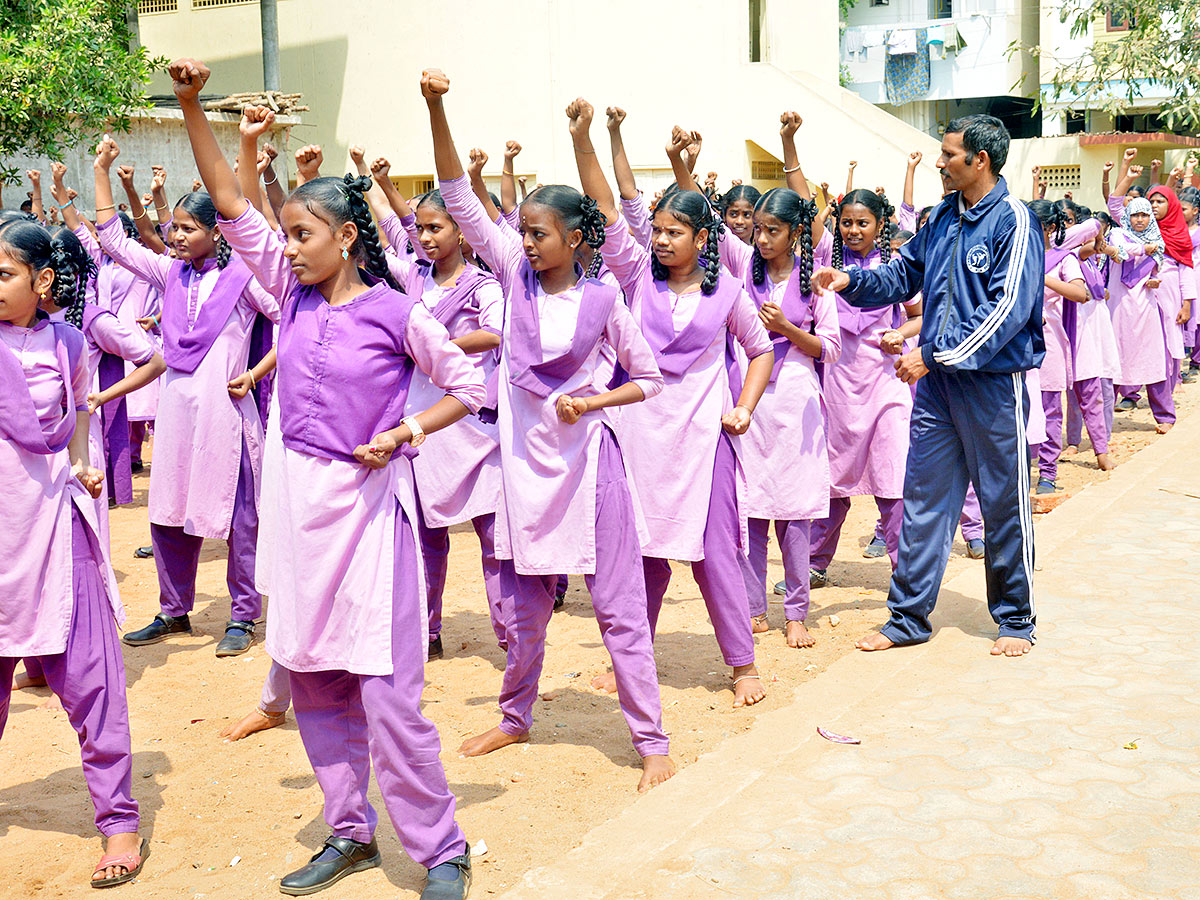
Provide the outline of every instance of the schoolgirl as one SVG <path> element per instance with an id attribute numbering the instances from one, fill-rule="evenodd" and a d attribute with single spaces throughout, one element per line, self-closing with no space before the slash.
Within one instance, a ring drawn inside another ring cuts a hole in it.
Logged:
<path id="1" fill-rule="evenodd" d="M 1200 266 L 1194 265 L 1200 258 L 1200 189 L 1189 184 L 1179 191 L 1180 207 L 1189 231 L 1192 246 L 1194 266 L 1192 270 L 1198 297 L 1200 297 Z M 1193 375 L 1200 370 L 1200 303 L 1193 303 L 1191 319 L 1189 323 L 1190 329 L 1185 343 L 1192 347 L 1189 362 L 1189 370 Z"/>
<path id="2" fill-rule="evenodd" d="M 158 642 L 175 633 L 190 633 L 197 567 L 203 538 L 224 539 L 228 543 L 227 582 L 231 596 L 231 618 L 216 649 L 217 656 L 235 656 L 248 650 L 263 605 L 253 582 L 258 522 L 257 499 L 263 440 L 261 417 L 254 396 L 232 397 L 227 383 L 247 369 L 257 317 L 278 321 L 278 302 L 259 285 L 221 236 L 211 198 L 201 190 L 184 195 L 173 211 L 171 233 L 175 259 L 157 255 L 126 235 L 114 211 L 109 171 L 120 150 L 108 136 L 99 146 L 95 162 L 98 241 L 108 255 L 162 292 L 163 356 L 168 368 L 162 379 L 156 422 L 155 464 L 151 470 L 149 509 L 152 545 L 159 578 L 161 611 L 149 625 L 122 637 L 132 647 Z"/>
<path id="3" fill-rule="evenodd" d="M 132 796 L 132 760 L 124 669 L 116 625 L 124 616 L 114 576 L 102 550 L 93 498 L 99 497 L 104 473 L 90 462 L 88 396 L 90 380 L 83 334 L 74 326 L 52 320 L 37 307 L 45 300 L 72 309 L 85 288 L 80 269 L 64 245 L 62 230 L 55 237 L 33 222 L 9 221 L 0 226 L 0 493 L 5 499 L 6 526 L 10 534 L 0 558 L 5 611 L 0 629 L 0 736 L 7 721 L 14 670 L 19 658 L 35 660 L 79 735 L 84 774 L 95 811 L 95 823 L 108 845 L 91 878 L 94 887 L 110 887 L 132 880 L 141 870 L 145 849 L 138 836 L 139 810 Z"/>
<path id="4" fill-rule="evenodd" d="M 750 185 L 736 184 L 720 197 L 720 214 L 725 227 L 738 239 L 749 247 L 753 239 L 753 219 L 755 207 L 761 196 L 760 190 Z"/>
<path id="5" fill-rule="evenodd" d="M 740 279 L 721 271 L 718 243 L 720 224 L 702 193 L 682 189 L 663 196 L 654 212 L 652 248 L 648 251 L 630 235 L 595 156 L 589 134 L 593 107 L 581 98 L 567 108 L 584 192 L 597 199 L 609 236 L 599 251 L 623 289 L 630 310 L 653 349 L 665 381 L 661 395 L 622 412 L 618 434 L 628 436 L 623 445 L 649 532 L 641 550 L 652 632 L 671 578 L 670 559 L 690 561 L 726 664 L 733 668 L 734 707 L 758 703 L 766 695 L 754 664 L 754 645 L 741 561 L 747 545 L 739 493 L 745 491 L 734 439 L 745 433 L 774 366 L 773 346 Z M 735 403 L 726 362 L 729 335 L 741 346 L 749 362 Z M 667 152 L 680 185 L 693 183 L 682 156 L 693 136 L 676 127 Z"/>
<path id="6" fill-rule="evenodd" d="M 281 302 L 280 337 L 275 351 L 237 381 L 242 388 L 278 363 L 278 429 L 273 426 L 264 466 L 259 582 L 271 597 L 266 651 L 288 671 L 297 724 L 325 798 L 325 817 L 333 832 L 309 864 L 281 879 L 284 894 L 309 894 L 381 861 L 373 834 L 378 819 L 366 796 L 372 762 L 389 815 L 409 855 L 430 871 L 422 898 L 465 898 L 470 880 L 469 850 L 454 817 L 455 802 L 438 759 L 440 744 L 435 726 L 420 713 L 427 624 L 420 591 L 421 569 L 412 527 L 416 514 L 411 466 L 401 449 L 477 410 L 485 395 L 479 374 L 425 307 L 395 289 L 363 194 L 371 182 L 364 177 L 314 178 L 295 190 L 281 208 L 284 244 L 244 195 L 258 186 L 252 166 L 241 163 L 236 177 L 222 155 L 197 97 L 211 73 L 202 63 L 184 58 L 170 67 L 199 172 L 219 212 L 223 233 L 266 289 Z M 425 370 L 446 394 L 419 415 L 406 415 L 408 387 L 415 366 Z M 255 159 L 257 138 L 271 126 L 274 113 L 251 106 L 242 113 L 240 161 Z"/>
<path id="7" fill-rule="evenodd" d="M 496 523 L 496 548 L 504 607 L 509 617 L 507 665 L 500 697 L 502 724 L 463 743 L 460 752 L 473 757 L 528 739 L 557 576 L 564 571 L 584 574 L 605 645 L 612 659 L 621 707 L 644 767 L 638 790 L 646 791 L 675 774 L 661 720 L 661 705 L 646 609 L 645 587 L 639 568 L 638 523 L 623 460 L 605 409 L 638 402 L 661 391 L 663 381 L 650 349 L 616 290 L 579 272 L 575 251 L 585 240 L 595 248 L 605 240 L 603 220 L 592 201 L 565 185 L 546 185 L 530 193 L 521 206 L 520 234 L 491 220 L 471 190 L 456 152 L 442 102 L 450 81 L 439 70 L 425 70 L 421 86 L 430 114 L 436 167 L 447 211 L 500 281 L 506 300 L 505 330 L 496 384 L 501 452 L 502 500 Z M 597 388 L 595 375 L 603 344 L 610 345 L 631 381 L 607 392 Z"/>
<path id="8" fill-rule="evenodd" d="M 830 482 L 821 387 L 814 363 L 833 364 L 841 353 L 841 337 L 833 295 L 813 292 L 810 284 L 813 259 L 812 222 L 816 214 L 816 205 L 788 188 L 776 188 L 763 195 L 755 206 L 753 249 L 731 239 L 721 242 L 721 256 L 729 271 L 743 281 L 773 342 L 774 363 L 770 380 L 740 447 L 747 483 L 744 512 L 748 519 L 750 579 L 747 588 L 754 631 L 768 630 L 766 591 L 768 529 L 772 519 L 783 558 L 787 590 L 784 602 L 787 644 L 791 647 L 810 647 L 814 642 L 804 624 L 809 608 L 810 523 L 827 515 Z"/>
<path id="9" fill-rule="evenodd" d="M 881 516 L 888 556 L 896 567 L 912 395 L 911 389 L 896 377 L 890 356 L 902 352 L 904 341 L 920 333 L 922 305 L 919 299 L 900 307 L 869 309 L 854 307 L 838 297 L 837 306 L 841 337 L 841 355 L 825 369 L 823 386 L 827 420 L 831 486 L 829 514 L 812 525 L 812 586 L 826 585 L 828 564 L 832 560 L 852 495 L 873 494 Z M 887 263 L 891 256 L 891 207 L 885 197 L 863 188 L 849 192 L 836 207 L 833 236 L 824 233 L 814 251 L 818 267 L 830 260 L 837 269 L 852 265 L 870 269 Z"/>

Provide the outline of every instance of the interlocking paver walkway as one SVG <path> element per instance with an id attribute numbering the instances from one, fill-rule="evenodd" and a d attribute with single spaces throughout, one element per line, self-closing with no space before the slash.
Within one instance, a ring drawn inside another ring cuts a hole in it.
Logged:
<path id="1" fill-rule="evenodd" d="M 987 655 L 995 631 L 986 611 L 981 568 L 944 584 L 930 644 L 875 654 L 852 653 L 797 690 L 782 706 L 590 834 L 557 864 L 528 873 L 504 900 L 601 900 L 743 898 L 964 898 L 1074 898 L 1099 900 L 1200 898 L 1200 664 L 1196 635 L 1200 601 L 1200 419 L 1194 418 L 1037 523 L 1039 641 L 1029 657 L 1012 661 Z M 863 739 L 860 747 L 831 744 L 814 733 L 817 726 Z"/>

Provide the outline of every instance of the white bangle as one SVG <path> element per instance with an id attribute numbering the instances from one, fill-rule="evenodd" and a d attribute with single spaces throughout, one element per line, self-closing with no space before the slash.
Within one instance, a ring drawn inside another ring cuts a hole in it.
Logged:
<path id="1" fill-rule="evenodd" d="M 782 171 L 786 174 L 790 174 L 791 173 L 799 170 L 801 166 L 799 162 L 792 168 L 788 168 L 784 167 Z"/>
<path id="2" fill-rule="evenodd" d="M 400 423 L 410 428 L 411 437 L 409 442 L 412 447 L 417 447 L 424 442 L 426 436 L 419 422 L 415 416 L 409 416 L 402 419 Z"/>

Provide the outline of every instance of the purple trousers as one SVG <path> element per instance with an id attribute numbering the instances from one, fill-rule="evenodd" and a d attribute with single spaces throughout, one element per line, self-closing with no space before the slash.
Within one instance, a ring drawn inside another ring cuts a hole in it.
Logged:
<path id="1" fill-rule="evenodd" d="M 367 798 L 372 763 L 387 812 L 408 855 L 428 869 L 465 852 L 465 837 L 455 821 L 455 804 L 439 757 L 441 746 L 436 726 L 421 713 L 425 654 L 417 578 L 416 545 L 410 523 L 398 508 L 397 513 L 393 598 L 390 624 L 391 634 L 393 674 L 386 676 L 361 675 L 342 670 L 289 673 L 295 715 L 302 741 L 325 799 L 324 816 L 334 835 L 362 842 L 371 841 L 379 818 Z"/>
<path id="2" fill-rule="evenodd" d="M 231 598 L 231 619 L 238 621 L 255 621 L 262 615 L 262 598 L 255 588 L 255 566 L 258 519 L 253 476 L 248 450 L 243 439 L 239 478 L 235 493 L 230 532 L 228 539 L 227 584 Z M 160 589 L 160 607 L 164 614 L 175 617 L 190 613 L 195 604 L 195 584 L 203 538 L 185 532 L 182 527 L 151 523 L 150 530 Z"/>
<path id="3" fill-rule="evenodd" d="M 431 641 L 441 635 L 443 599 L 450 546 L 450 528 L 429 528 L 419 518 L 418 531 L 425 568 L 429 635 Z M 485 587 L 492 627 L 499 643 L 503 648 L 506 644 L 507 616 L 502 609 L 499 581 L 499 565 L 494 554 L 494 536 L 495 514 L 476 516 L 471 521 L 481 545 L 481 560 Z"/>
<path id="4" fill-rule="evenodd" d="M 1067 395 L 1066 428 L 1066 444 L 1078 447 L 1082 439 L 1084 424 L 1084 417 L 1075 391 L 1069 391 Z M 1111 437 L 1113 429 L 1113 421 L 1115 398 L 1111 379 L 1088 379 L 1088 381 L 1097 381 L 1103 415 L 1104 431 L 1106 436 Z"/>
<path id="5" fill-rule="evenodd" d="M 784 603 L 786 620 L 804 622 L 808 615 L 810 598 L 809 567 L 810 541 L 810 520 L 775 520 L 776 538 L 780 546 L 785 572 L 786 593 Z M 750 518 L 748 522 L 749 546 L 747 554 L 746 585 L 751 617 L 765 615 L 767 611 L 766 579 L 769 520 Z"/>
<path id="6" fill-rule="evenodd" d="M 1172 392 L 1172 386 L 1169 380 L 1165 379 L 1153 384 L 1145 385 L 1149 404 L 1155 421 L 1160 424 L 1173 424 L 1176 420 L 1175 407 Z M 1140 397 L 1139 386 L 1125 385 L 1119 385 L 1114 389 L 1123 397 L 1137 401 Z"/>
<path id="7" fill-rule="evenodd" d="M 983 520 L 979 500 L 973 485 L 968 484 L 960 520 L 960 526 L 964 541 L 977 540 L 982 540 L 984 536 Z"/>
<path id="8" fill-rule="evenodd" d="M 734 667 L 752 664 L 755 658 L 741 542 L 741 529 L 736 493 L 736 457 L 729 438 L 722 431 L 716 453 L 709 505 L 703 539 L 704 559 L 692 562 L 692 573 L 700 589 L 725 663 Z M 658 619 L 671 576 L 669 560 L 660 558 L 642 557 L 651 635 L 655 634 Z"/>
<path id="9" fill-rule="evenodd" d="M 831 497 L 830 502 L 830 513 L 826 518 L 813 521 L 810 530 L 811 543 L 810 562 L 813 568 L 826 570 L 835 553 L 845 519 L 852 502 L 849 497 Z M 893 570 L 897 565 L 900 524 L 903 516 L 903 500 L 875 497 L 875 501 L 880 514 L 887 551 Z"/>
<path id="10" fill-rule="evenodd" d="M 138 804 L 132 799 L 131 778 L 132 758 L 124 663 L 105 583 L 97 561 L 101 556 L 98 545 L 76 510 L 72 509 L 72 539 L 74 595 L 71 624 L 64 653 L 34 657 L 51 690 L 58 696 L 79 739 L 84 775 L 94 808 L 96 828 L 105 836 L 138 831 L 140 823 Z M 0 656 L 0 737 L 7 722 L 13 676 L 18 658 Z"/>
<path id="11" fill-rule="evenodd" d="M 630 730 L 634 748 L 642 757 L 668 754 L 669 741 L 662 728 L 659 686 L 650 630 L 647 620 L 645 586 L 639 565 L 640 551 L 632 500 L 618 446 L 611 432 L 605 427 L 599 451 L 596 488 L 596 574 L 585 576 L 602 639 L 611 657 L 621 709 Z M 557 575 L 519 575 L 512 560 L 500 560 L 500 586 L 509 618 L 507 662 L 499 699 L 503 718 L 499 728 L 513 737 L 530 732 L 532 725 L 532 712 L 544 659 L 546 631 L 552 613 Z"/>
<path id="12" fill-rule="evenodd" d="M 132 463 L 142 463 L 142 447 L 148 432 L 148 422 L 144 421 L 134 421 L 129 423 L 130 431 L 130 459 Z"/>
<path id="13" fill-rule="evenodd" d="M 1042 391 L 1042 401 L 1046 422 L 1047 440 L 1038 446 L 1039 477 L 1052 482 L 1057 478 L 1058 460 L 1063 448 L 1063 401 L 1061 392 Z M 1072 390 L 1066 393 L 1074 396 L 1077 401 L 1096 455 L 1108 453 L 1108 433 L 1105 427 L 1103 393 L 1100 378 L 1095 378 L 1075 382 Z"/>

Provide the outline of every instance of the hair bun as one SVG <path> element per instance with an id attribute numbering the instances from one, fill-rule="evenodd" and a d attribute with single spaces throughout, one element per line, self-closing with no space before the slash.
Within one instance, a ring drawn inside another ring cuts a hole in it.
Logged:
<path id="1" fill-rule="evenodd" d="M 370 176 L 364 175 L 356 175 L 352 173 L 347 173 L 343 179 L 343 183 L 347 189 L 364 195 L 370 190 L 372 183 Z"/>

